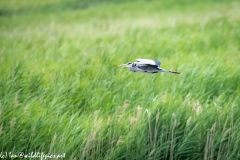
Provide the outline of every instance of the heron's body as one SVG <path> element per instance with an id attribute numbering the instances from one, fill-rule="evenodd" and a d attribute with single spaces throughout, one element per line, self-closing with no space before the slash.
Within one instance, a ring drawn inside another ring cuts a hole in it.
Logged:
<path id="1" fill-rule="evenodd" d="M 149 73 L 152 74 L 160 72 L 166 72 L 178 74 L 180 73 L 176 71 L 170 71 L 160 68 L 161 62 L 157 61 L 158 60 L 144 59 L 137 59 L 137 62 L 130 62 L 126 64 L 122 64 L 121 66 L 129 67 L 130 69 L 130 71 L 135 72 Z"/>
<path id="2" fill-rule="evenodd" d="M 161 69 L 154 65 L 145 64 L 137 63 L 139 62 L 135 62 L 131 64 L 132 66 L 130 67 L 130 71 L 135 72 L 151 73 L 156 73 L 161 72 Z"/>

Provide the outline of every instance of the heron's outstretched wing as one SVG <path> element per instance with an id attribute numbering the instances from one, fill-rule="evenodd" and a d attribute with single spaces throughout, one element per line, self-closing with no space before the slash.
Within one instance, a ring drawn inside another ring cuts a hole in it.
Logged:
<path id="1" fill-rule="evenodd" d="M 157 60 L 155 58 L 154 60 L 148 59 L 137 59 L 136 58 L 137 62 L 144 64 L 154 65 L 155 66 L 160 67 L 161 64 L 162 63 Z"/>

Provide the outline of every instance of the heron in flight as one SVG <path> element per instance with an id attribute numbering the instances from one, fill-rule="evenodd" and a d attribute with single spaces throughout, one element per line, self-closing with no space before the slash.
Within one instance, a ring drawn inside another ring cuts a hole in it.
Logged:
<path id="1" fill-rule="evenodd" d="M 122 64 L 119 66 L 122 66 L 130 68 L 130 71 L 135 72 L 139 72 L 148 73 L 152 74 L 160 72 L 164 72 L 176 74 L 180 74 L 180 72 L 176 71 L 171 71 L 160 68 L 161 62 L 157 61 L 159 60 L 153 59 L 154 60 L 148 59 L 137 59 L 136 58 L 137 62 L 130 62 L 126 64 Z"/>

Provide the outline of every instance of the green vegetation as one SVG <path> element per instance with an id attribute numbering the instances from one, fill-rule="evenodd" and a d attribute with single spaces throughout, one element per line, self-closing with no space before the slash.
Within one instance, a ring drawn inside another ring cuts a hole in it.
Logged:
<path id="1" fill-rule="evenodd" d="M 189 0 L 173 1 L 115 1 L 111 0 L 75 1 L 51 0 L 53 1 L 9 0 L 0 2 L 0 109 L 0 152 L 26 153 L 35 152 L 42 152 L 51 154 L 66 153 L 66 159 L 100 159 L 104 160 L 129 159 L 190 159 L 223 159 L 240 159 L 240 59 L 240 1 L 193 1 Z M 138 73 L 133 73 L 116 65 L 132 61 L 137 58 L 156 58 L 162 62 L 162 68 L 181 71 L 180 75 L 162 73 L 153 75 Z"/>

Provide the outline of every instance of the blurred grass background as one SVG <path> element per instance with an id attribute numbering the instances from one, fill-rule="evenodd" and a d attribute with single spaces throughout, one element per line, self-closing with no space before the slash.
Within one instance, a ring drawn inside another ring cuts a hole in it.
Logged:
<path id="1" fill-rule="evenodd" d="M 240 56 L 240 1 L 197 1 L 185 0 L 177 1 L 173 0 L 167 1 L 128 1 L 96 0 L 92 1 L 64 0 L 39 1 L 21 0 L 0 1 L 0 76 L 0 146 L 2 152 L 23 152 L 66 153 L 67 159 L 240 159 L 240 134 L 239 130 L 240 122 L 239 88 L 240 78 L 239 68 Z M 156 58 L 162 62 L 162 68 L 181 71 L 181 75 L 161 74 L 151 75 L 131 72 L 124 68 L 119 68 L 118 64 L 133 61 L 137 58 Z"/>

